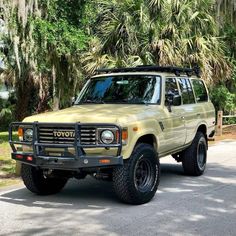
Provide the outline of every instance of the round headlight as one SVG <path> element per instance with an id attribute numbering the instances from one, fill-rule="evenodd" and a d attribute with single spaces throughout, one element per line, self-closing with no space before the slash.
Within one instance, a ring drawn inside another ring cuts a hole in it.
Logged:
<path id="1" fill-rule="evenodd" d="M 105 144 L 110 144 L 114 142 L 114 135 L 112 131 L 108 130 L 104 130 L 101 134 L 101 141 Z"/>
<path id="2" fill-rule="evenodd" d="M 24 132 L 24 140 L 30 142 L 32 142 L 33 138 L 33 130 L 31 129 L 26 129 Z"/>

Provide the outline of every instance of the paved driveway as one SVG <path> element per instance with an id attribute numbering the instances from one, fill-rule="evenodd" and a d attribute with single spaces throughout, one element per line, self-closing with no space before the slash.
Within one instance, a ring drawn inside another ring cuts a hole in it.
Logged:
<path id="1" fill-rule="evenodd" d="M 0 193 L 0 235 L 84 235 L 182 235 L 236 235 L 236 142 L 228 140 L 210 147 L 208 159 L 208 167 L 204 176 L 192 178 L 183 175 L 182 167 L 169 157 L 161 160 L 162 174 L 159 189 L 155 197 L 150 203 L 139 206 L 132 206 L 123 204 L 118 202 L 113 192 L 111 183 L 98 181 L 89 178 L 79 182 L 72 180 L 61 193 L 51 196 L 40 197 L 32 194 L 23 187 Z"/>

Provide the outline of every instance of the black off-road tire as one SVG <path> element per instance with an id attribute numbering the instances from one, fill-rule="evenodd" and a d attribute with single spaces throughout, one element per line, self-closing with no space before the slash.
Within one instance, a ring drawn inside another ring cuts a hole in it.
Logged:
<path id="1" fill-rule="evenodd" d="M 197 133 L 190 147 L 187 148 L 183 153 L 182 160 L 182 164 L 185 174 L 193 176 L 199 176 L 203 174 L 205 170 L 206 166 L 207 158 L 207 143 L 205 135 L 201 132 L 197 132 Z"/>
<path id="2" fill-rule="evenodd" d="M 25 185 L 27 189 L 36 194 L 41 195 L 47 195 L 54 194 L 60 192 L 67 182 L 68 178 L 47 178 L 43 175 L 43 171 L 32 166 L 24 164 L 22 164 L 21 171 L 21 176 Z"/>
<path id="3" fill-rule="evenodd" d="M 160 172 L 160 167 L 158 155 L 152 146 L 148 144 L 143 144 L 141 143 L 136 146 L 130 158 L 124 161 L 124 165 L 120 167 L 115 168 L 113 172 L 113 179 L 114 189 L 116 193 L 120 200 L 126 203 L 137 205 L 146 203 L 150 201 L 154 196 L 157 190 L 159 184 Z"/>

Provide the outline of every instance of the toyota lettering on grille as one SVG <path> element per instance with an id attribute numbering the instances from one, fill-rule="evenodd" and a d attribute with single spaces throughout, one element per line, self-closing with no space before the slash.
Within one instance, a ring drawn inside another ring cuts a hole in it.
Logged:
<path id="1" fill-rule="evenodd" d="M 61 138 L 59 137 L 64 138 L 74 138 L 75 136 L 75 131 L 58 130 L 54 130 L 53 133 L 54 137 Z"/>

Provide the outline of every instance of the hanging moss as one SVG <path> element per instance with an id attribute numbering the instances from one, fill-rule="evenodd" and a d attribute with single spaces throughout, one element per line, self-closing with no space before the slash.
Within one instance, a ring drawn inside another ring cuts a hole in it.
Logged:
<path id="1" fill-rule="evenodd" d="M 68 106 L 70 99 L 74 94 L 78 78 L 78 74 L 79 62 L 77 59 L 79 54 L 86 46 L 87 37 L 83 30 L 82 24 L 80 20 L 85 1 L 77 1 L 41 0 L 43 1 L 31 0 L 15 0 L 11 1 L 5 0 L 0 0 L 0 7 L 4 7 L 4 19 L 8 29 L 8 33 L 4 40 L 9 49 L 7 57 L 9 66 L 15 71 L 17 100 L 18 105 L 17 119 L 20 120 L 31 113 L 35 111 L 39 112 L 43 108 L 41 105 L 49 102 L 50 96 L 55 102 L 59 100 L 57 108 L 61 107 Z M 48 92 L 42 92 L 42 84 L 45 84 L 45 78 L 47 81 L 47 86 Z M 31 91 L 37 89 L 37 96 L 30 97 Z M 53 86 L 53 94 L 48 94 L 50 90 L 49 85 Z M 31 105 L 38 101 L 40 105 L 35 108 Z M 51 68 L 55 68 L 55 74 Z"/>

